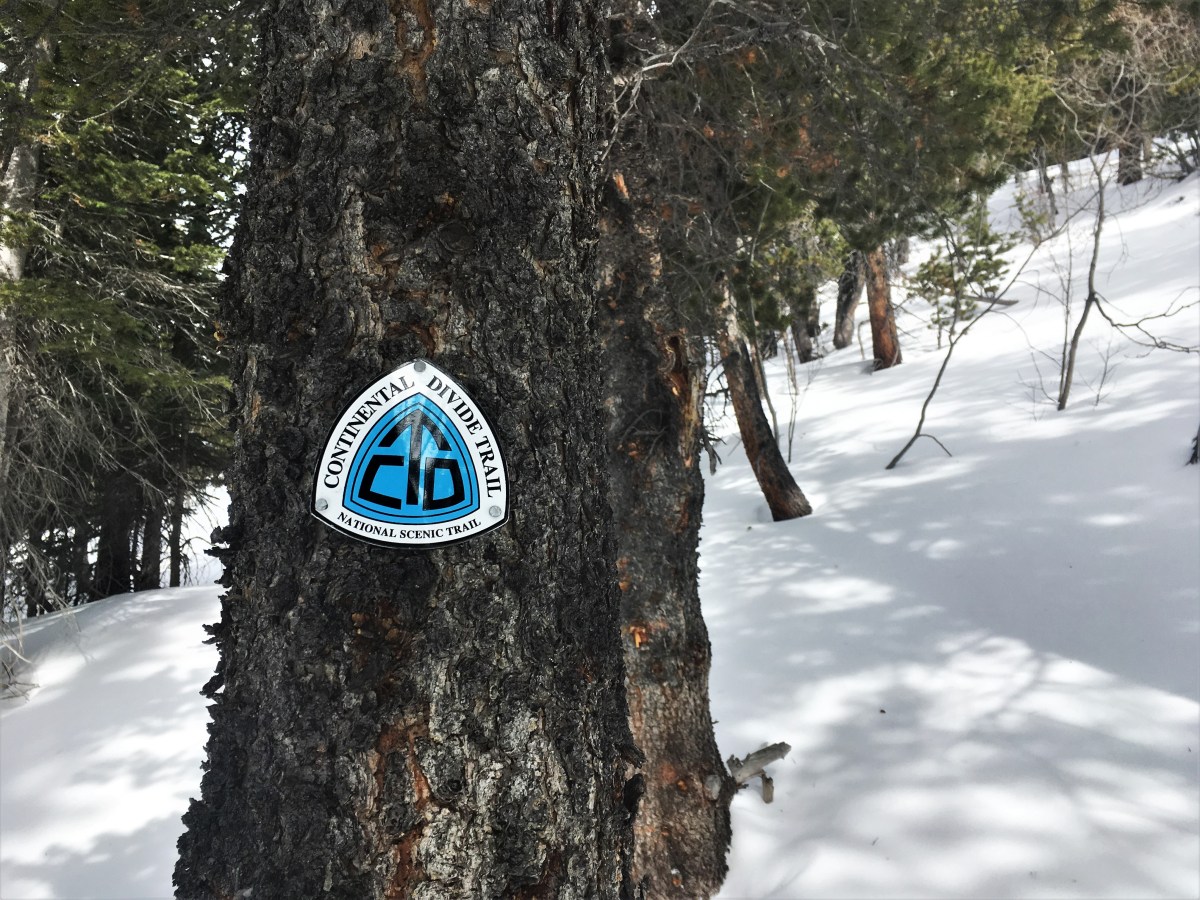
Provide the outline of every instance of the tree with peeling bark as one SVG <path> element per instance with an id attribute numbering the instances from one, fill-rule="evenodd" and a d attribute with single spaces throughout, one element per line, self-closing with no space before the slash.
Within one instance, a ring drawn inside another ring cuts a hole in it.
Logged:
<path id="1" fill-rule="evenodd" d="M 588 0 L 550 4 L 528 0 L 455 3 L 279 0 L 264 10 L 247 195 L 229 267 L 222 325 L 234 352 L 236 426 L 221 622 L 214 629 L 221 662 L 205 693 L 215 702 L 201 797 L 187 813 L 174 880 L 180 898 L 618 898 L 632 891 L 628 871 L 637 783 L 625 774 L 638 757 L 627 726 L 601 393 L 594 289 L 600 120 L 606 98 L 601 10 Z M 505 454 L 514 509 L 511 522 L 482 536 L 440 549 L 389 549 L 357 542 L 310 518 L 307 501 L 327 431 L 346 403 L 380 375 L 415 357 L 427 357 L 460 382 L 491 421 Z"/>
<path id="2" fill-rule="evenodd" d="M 729 803 L 734 789 L 715 742 L 708 690 L 711 650 L 698 596 L 698 547 L 704 487 L 699 464 L 706 359 L 702 338 L 690 324 L 680 295 L 666 289 L 661 248 L 662 163 L 669 153 L 659 120 L 671 109 L 662 84 L 644 83 L 632 108 L 624 109 L 607 155 L 608 175 L 601 218 L 600 283 L 612 506 L 617 528 L 617 567 L 630 722 L 634 740 L 646 759 L 641 768 L 644 791 L 635 823 L 633 878 L 648 900 L 693 900 L 714 896 L 724 879 L 730 835 Z M 613 64 L 616 77 L 638 69 L 646 56 L 636 45 L 637 33 L 653 27 L 631 4 L 614 14 Z"/>

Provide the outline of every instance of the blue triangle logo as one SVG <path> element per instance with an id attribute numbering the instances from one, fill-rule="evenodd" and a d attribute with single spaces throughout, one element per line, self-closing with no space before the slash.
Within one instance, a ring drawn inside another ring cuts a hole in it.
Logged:
<path id="1" fill-rule="evenodd" d="M 471 514 L 480 508 L 480 492 L 477 475 L 464 437 L 454 422 L 426 395 L 418 393 L 389 410 L 375 423 L 361 443 L 348 469 L 342 502 L 346 510 L 372 520 L 405 525 L 431 525 L 452 521 Z"/>

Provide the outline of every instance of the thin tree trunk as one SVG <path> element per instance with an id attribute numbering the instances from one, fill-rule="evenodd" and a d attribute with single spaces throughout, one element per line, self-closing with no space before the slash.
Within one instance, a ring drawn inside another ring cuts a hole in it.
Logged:
<path id="1" fill-rule="evenodd" d="M 14 422 L 9 419 L 14 410 L 13 393 L 16 384 L 15 377 L 17 365 L 16 329 L 15 322 L 6 308 L 0 304 L 0 489 L 5 489 L 8 482 L 8 474 L 10 466 L 10 431 L 15 438 Z M 5 512 L 0 509 L 0 517 L 5 517 Z"/>
<path id="2" fill-rule="evenodd" d="M 809 515 L 813 510 L 787 467 L 763 410 L 755 379 L 748 349 L 738 327 L 736 301 L 726 281 L 721 285 L 722 301 L 718 314 L 718 345 L 733 407 L 747 457 L 775 522 Z"/>
<path id="3" fill-rule="evenodd" d="M 186 498 L 183 486 L 179 485 L 176 489 L 176 494 L 172 501 L 169 514 L 170 526 L 168 542 L 169 550 L 169 587 L 178 587 L 182 584 L 183 564 L 183 552 L 182 533 Z"/>
<path id="4" fill-rule="evenodd" d="M 1057 222 L 1058 208 L 1054 188 L 1053 179 L 1049 172 L 1049 162 L 1047 148 L 1043 145 L 1039 145 L 1035 152 L 1035 156 L 1039 182 L 1040 191 L 1046 197 L 1052 219 Z M 1067 188 L 1064 179 L 1064 194 Z"/>
<path id="5" fill-rule="evenodd" d="M 74 582 L 74 596 L 68 599 L 74 604 L 80 604 L 88 601 L 92 595 L 92 573 L 88 550 L 91 538 L 91 529 L 89 523 L 84 522 L 75 526 L 72 537 L 72 567 Z"/>
<path id="6" fill-rule="evenodd" d="M 1060 390 L 1056 410 L 1061 411 L 1066 408 L 1072 386 L 1079 343 L 1091 310 L 1097 303 L 1096 275 L 1098 266 L 1100 243 L 1105 217 L 1105 182 L 1094 163 L 1099 187 L 1097 195 L 1097 211 L 1094 224 L 1092 252 L 1090 257 L 1087 284 L 1088 291 L 1079 322 L 1071 335 L 1060 379 Z"/>
<path id="7" fill-rule="evenodd" d="M 233 350 L 237 437 L 229 480 L 231 506 L 217 675 L 205 689 L 214 704 L 202 798 L 187 812 L 175 877 L 178 897 L 351 900 L 474 898 L 613 900 L 627 884 L 637 790 L 624 776 L 636 756 L 628 731 L 604 434 L 594 267 L 603 17 L 591 2 L 476 4 L 381 3 L 281 0 L 265 13 L 252 159 L 222 318 Z M 307 514 L 315 470 L 331 422 L 362 387 L 416 356 L 427 357 L 459 381 L 493 423 L 515 497 L 511 522 L 482 536 L 438 549 L 381 549 L 341 535 Z"/>
<path id="8" fill-rule="evenodd" d="M 865 255 L 866 283 L 872 335 L 874 370 L 880 370 L 899 365 L 902 359 L 891 300 L 885 253 L 883 247 L 877 247 Z"/>
<path id="9" fill-rule="evenodd" d="M 838 289 L 833 344 L 836 349 L 843 349 L 854 342 L 855 313 L 863 291 L 864 279 L 863 256 L 858 250 L 848 252 L 842 273 L 838 279 Z"/>
<path id="10" fill-rule="evenodd" d="M 660 220 L 651 186 L 654 163 L 634 155 L 648 124 L 635 121 L 628 124 L 609 156 L 613 172 L 602 218 L 601 244 L 604 354 L 613 509 L 617 527 L 617 561 L 630 722 L 635 742 L 643 754 L 644 793 L 635 823 L 634 879 L 650 900 L 706 898 L 715 894 L 724 880 L 730 835 L 729 804 L 734 788 L 717 749 L 709 707 L 708 685 L 711 651 L 699 601 L 697 555 L 704 490 L 699 464 L 704 366 L 703 343 L 685 328 L 685 317 L 662 286 L 658 237 Z"/>
<path id="11" fill-rule="evenodd" d="M 1068 403 L 1073 380 L 1079 343 L 1091 310 L 1095 303 L 1095 294 L 1088 294 L 1078 323 L 1072 334 L 1069 342 L 1067 355 L 1061 381 L 1061 387 L 1056 409 L 1060 411 L 1065 409 Z"/>

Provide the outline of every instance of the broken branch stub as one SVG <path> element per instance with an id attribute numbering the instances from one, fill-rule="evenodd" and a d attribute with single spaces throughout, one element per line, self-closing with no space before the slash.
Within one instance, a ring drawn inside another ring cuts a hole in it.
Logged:
<path id="1" fill-rule="evenodd" d="M 786 757 L 792 748 L 785 742 L 778 742 L 754 751 L 741 761 L 735 756 L 731 756 L 727 761 L 730 772 L 739 788 L 745 787 L 750 778 L 761 777 L 764 803 L 770 803 L 773 799 L 773 782 L 765 771 L 766 766 Z"/>

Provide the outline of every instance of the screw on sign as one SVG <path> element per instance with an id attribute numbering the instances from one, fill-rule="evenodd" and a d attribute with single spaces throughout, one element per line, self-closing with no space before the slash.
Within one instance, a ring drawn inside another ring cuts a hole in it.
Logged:
<path id="1" fill-rule="evenodd" d="M 478 536 L 506 523 L 509 509 L 507 475 L 497 436 L 482 412 L 458 382 L 427 360 L 416 359 L 399 367 L 363 389 L 338 417 L 323 448 L 316 474 L 311 507 L 313 515 L 331 527 L 357 539 L 384 546 L 417 547 L 439 546 Z"/>

